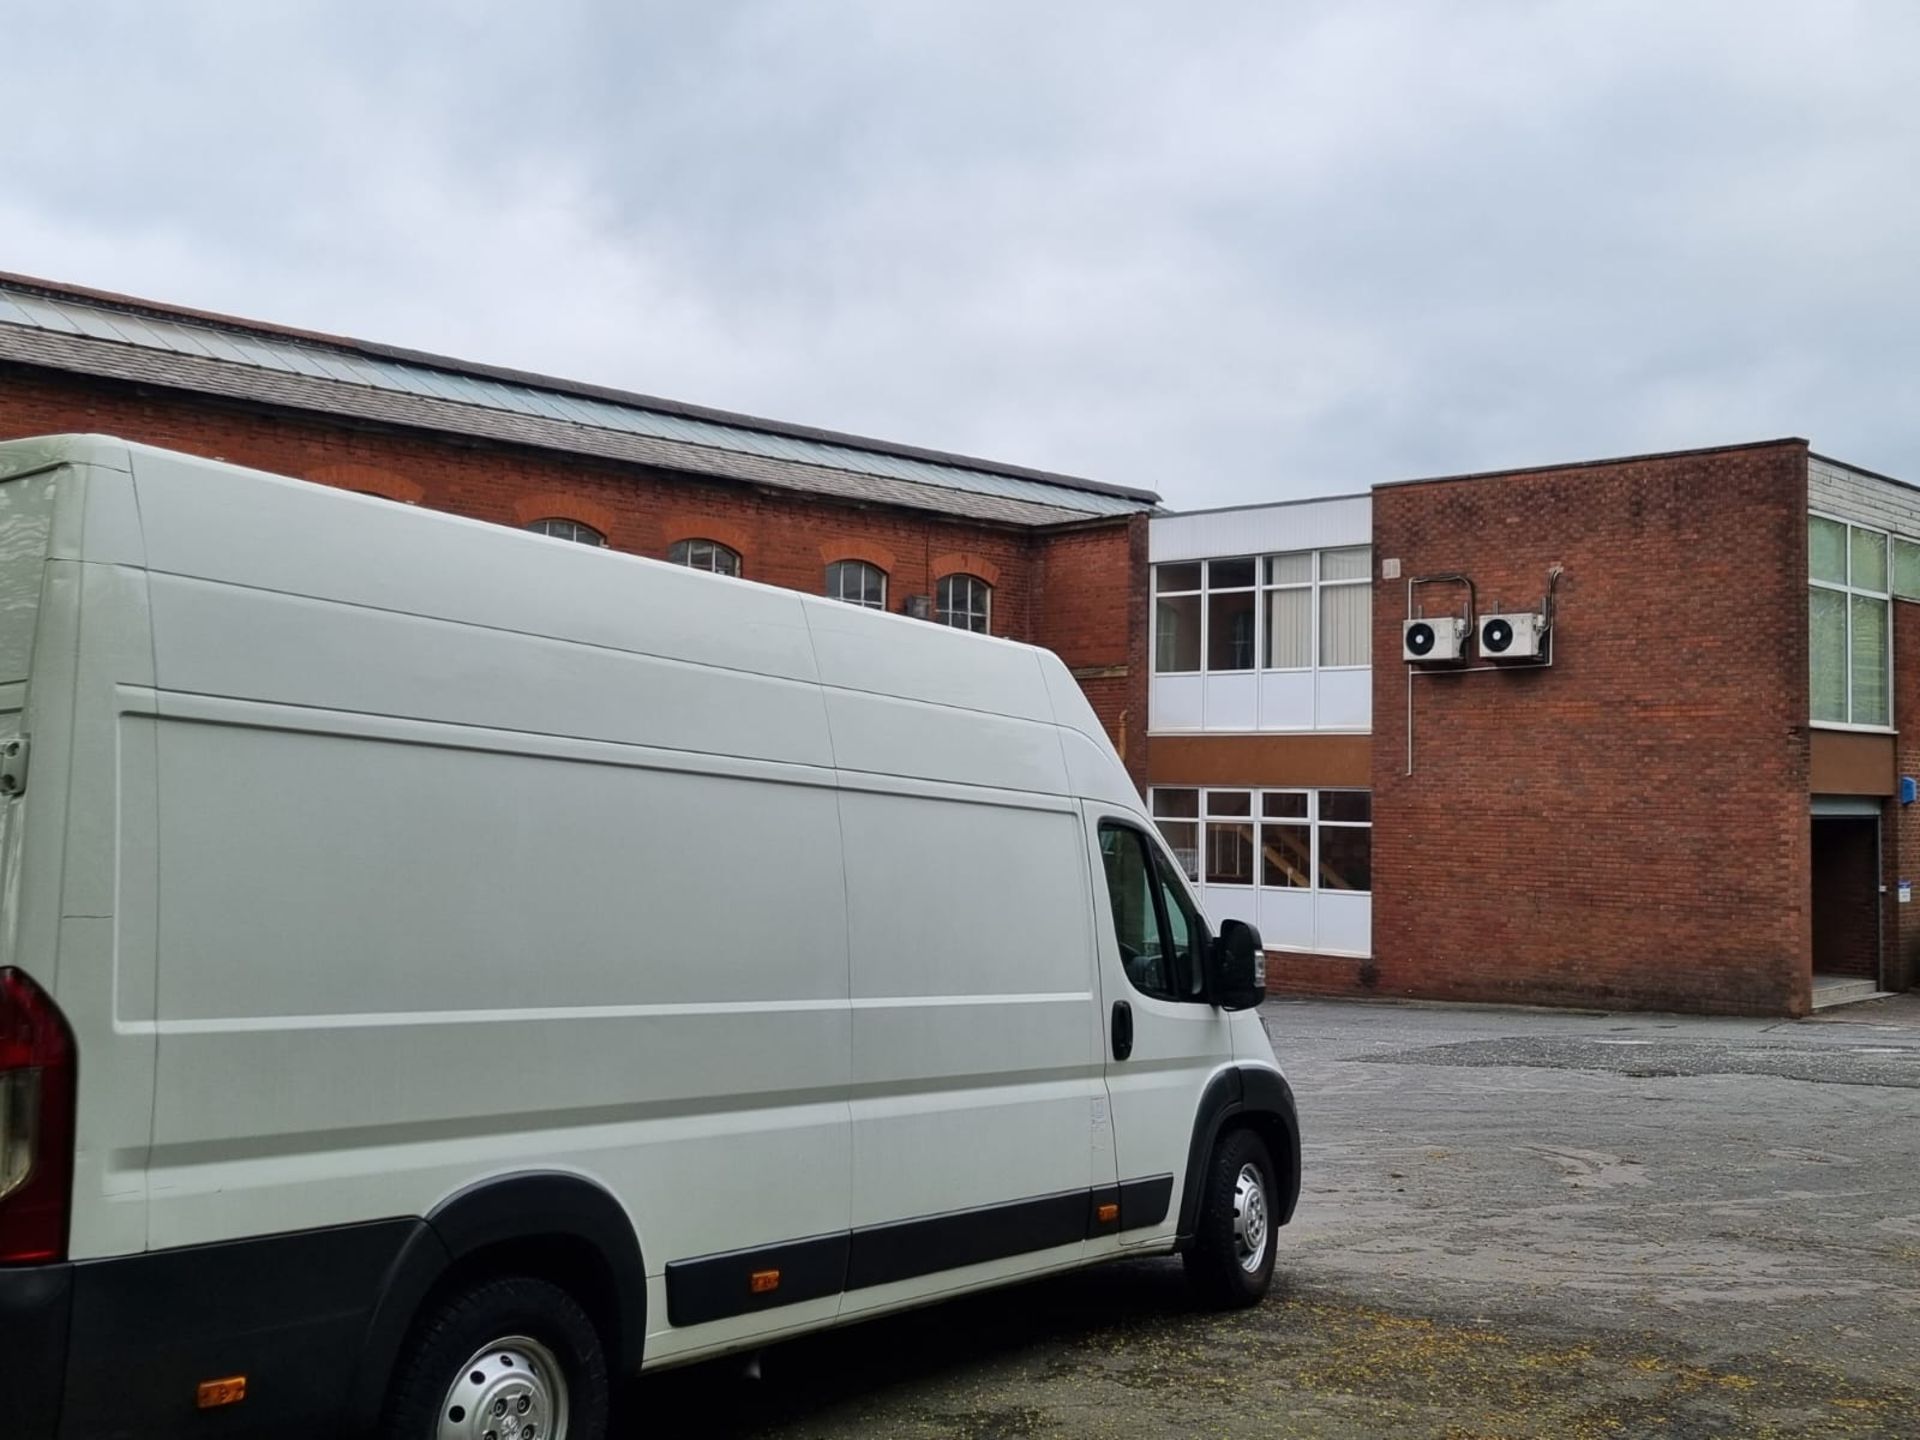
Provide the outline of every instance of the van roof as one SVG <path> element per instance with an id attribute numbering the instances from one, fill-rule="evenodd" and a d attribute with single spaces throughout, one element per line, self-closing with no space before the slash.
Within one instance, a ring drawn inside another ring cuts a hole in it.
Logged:
<path id="1" fill-rule="evenodd" d="M 642 656 L 676 665 L 700 665 L 840 691 L 1048 729 L 1039 762 L 1057 772 L 1062 762 L 1052 727 L 1065 726 L 1105 749 L 1104 731 L 1058 657 L 1041 648 L 534 533 L 101 436 L 61 436 L 0 443 L 0 477 L 62 460 L 130 473 L 125 516 L 97 525 L 92 517 L 110 502 L 90 494 L 86 546 L 123 546 L 118 551 L 86 550 L 83 558 L 145 566 L 153 572 Z M 939 756 L 940 738 L 923 730 L 929 719 L 869 709 L 835 729 L 835 754 L 845 764 L 844 736 L 860 733 L 876 759 L 854 767 L 987 784 L 995 757 Z M 961 750 L 980 743 L 978 726 L 949 742 Z M 1031 754 L 1004 773 L 1036 776 Z M 1023 741 L 1007 732 L 1006 746 L 1031 752 L 1036 736 Z M 1024 782 L 1007 788 L 1067 790 L 1060 785 Z M 127 553 L 128 535 L 139 535 L 140 554 Z"/>

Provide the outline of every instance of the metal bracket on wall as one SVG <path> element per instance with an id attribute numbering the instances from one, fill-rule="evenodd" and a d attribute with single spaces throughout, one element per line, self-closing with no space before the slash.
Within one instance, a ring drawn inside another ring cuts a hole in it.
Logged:
<path id="1" fill-rule="evenodd" d="M 1557 584 L 1565 568 L 1555 563 L 1548 568 L 1546 586 L 1541 604 L 1544 657 L 1538 662 L 1519 666 L 1512 664 L 1493 664 L 1424 670 L 1411 663 L 1407 663 L 1406 763 L 1404 775 L 1414 774 L 1414 675 L 1420 673 L 1435 676 L 1502 672 L 1513 673 L 1517 668 L 1545 670 L 1553 667 L 1555 653 Z M 1415 606 L 1415 587 L 1444 583 L 1464 585 L 1468 596 L 1467 629 L 1477 647 L 1477 593 L 1472 579 L 1463 573 L 1451 572 L 1408 577 L 1406 583 L 1406 619 L 1420 618 Z"/>

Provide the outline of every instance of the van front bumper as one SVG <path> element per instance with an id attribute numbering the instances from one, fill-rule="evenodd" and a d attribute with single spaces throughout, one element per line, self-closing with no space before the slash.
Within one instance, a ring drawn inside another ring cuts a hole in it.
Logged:
<path id="1" fill-rule="evenodd" d="M 72 1290 L 71 1265 L 51 1264 L 20 1267 L 0 1267 L 0 1357 L 4 1357 L 6 1434 L 28 1440 L 52 1440 L 56 1433 L 65 1372 Z"/>

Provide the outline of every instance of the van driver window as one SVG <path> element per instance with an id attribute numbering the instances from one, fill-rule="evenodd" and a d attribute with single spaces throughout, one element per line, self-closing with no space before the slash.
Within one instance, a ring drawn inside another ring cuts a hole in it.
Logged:
<path id="1" fill-rule="evenodd" d="M 1201 948 L 1204 944 L 1205 928 L 1184 890 L 1172 876 L 1171 868 L 1162 856 L 1155 854 L 1155 869 L 1164 903 L 1164 911 L 1171 934 L 1171 943 L 1167 948 L 1170 972 L 1177 998 L 1199 999 L 1203 988 Z"/>
<path id="2" fill-rule="evenodd" d="M 1180 999 L 1169 968 L 1169 947 L 1164 943 L 1160 908 L 1155 893 L 1159 883 L 1152 857 L 1140 832 L 1123 826 L 1102 825 L 1099 836 L 1120 957 L 1130 983 L 1141 993 L 1168 999 Z"/>

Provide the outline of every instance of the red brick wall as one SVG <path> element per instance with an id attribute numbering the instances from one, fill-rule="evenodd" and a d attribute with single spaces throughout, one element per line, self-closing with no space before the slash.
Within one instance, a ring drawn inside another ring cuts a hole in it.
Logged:
<path id="1" fill-rule="evenodd" d="M 826 564 L 837 558 L 869 559 L 889 572 L 888 608 L 899 612 L 911 595 L 933 596 L 940 576 L 964 569 L 992 583 L 992 632 L 1060 649 L 1069 665 L 1103 671 L 1132 664 L 1132 676 L 1089 678 L 1085 686 L 1111 733 L 1144 731 L 1145 517 L 1039 533 L 691 478 L 630 466 L 418 432 L 369 427 L 23 368 L 0 367 L 0 438 L 77 431 L 104 433 L 507 524 L 560 515 L 595 526 L 616 549 L 660 558 L 679 538 L 715 538 L 741 552 L 745 577 L 816 594 L 823 590 Z"/>
<path id="2" fill-rule="evenodd" d="M 1398 559 L 1404 576 L 1463 571 L 1475 580 L 1481 612 L 1537 607 L 1550 565 L 1562 565 L 1553 669 L 1416 677 L 1414 773 L 1407 768 L 1407 670 L 1399 661 L 1404 582 L 1376 581 L 1374 614 L 1374 959 L 1380 995 L 1761 1013 L 1802 1013 L 1809 1003 L 1809 869 L 1804 445 L 1790 444 L 1386 488 L 1374 492 L 1375 564 Z M 1438 585 L 1422 591 L 1429 615 L 1457 605 L 1457 592 Z"/>
<path id="3" fill-rule="evenodd" d="M 1076 674 L 1136 784 L 1144 790 L 1147 778 L 1147 517 L 1137 514 L 1123 523 L 1064 528 L 1036 537 L 1037 565 L 1034 642 L 1055 650 Z"/>

